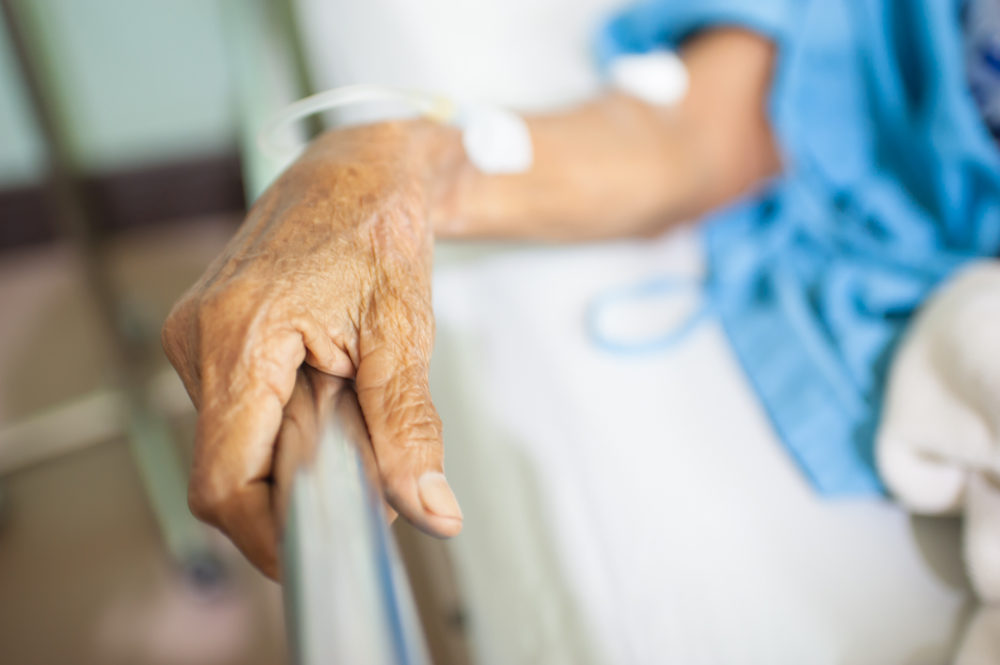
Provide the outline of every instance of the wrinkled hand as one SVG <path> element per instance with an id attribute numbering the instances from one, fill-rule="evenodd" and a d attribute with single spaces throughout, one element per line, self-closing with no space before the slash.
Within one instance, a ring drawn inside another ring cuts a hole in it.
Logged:
<path id="1" fill-rule="evenodd" d="M 387 502 L 426 533 L 451 537 L 461 529 L 462 514 L 443 475 L 441 422 L 432 404 L 427 380 L 433 333 L 430 288 L 432 232 L 427 221 L 427 182 L 407 125 L 385 124 L 324 135 L 259 199 L 227 248 L 174 308 L 163 329 L 163 345 L 198 410 L 194 464 L 189 489 L 189 505 L 196 516 L 222 529 L 252 562 L 275 578 L 280 518 L 274 506 L 274 450 L 283 432 L 296 426 L 296 410 L 287 408 L 294 395 L 309 388 L 298 369 L 303 363 L 328 375 L 353 379 Z"/>

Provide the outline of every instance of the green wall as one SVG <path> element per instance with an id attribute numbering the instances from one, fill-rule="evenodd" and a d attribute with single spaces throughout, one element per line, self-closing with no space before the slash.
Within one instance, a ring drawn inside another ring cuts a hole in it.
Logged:
<path id="1" fill-rule="evenodd" d="M 236 140 L 228 87 L 219 0 L 18 0 L 19 14 L 38 50 L 39 60 L 54 83 L 63 120 L 67 123 L 76 160 L 86 169 L 99 170 L 227 150 Z M 5 33 L 0 36 L 0 188 L 36 179 L 42 167 L 40 149 Z"/>

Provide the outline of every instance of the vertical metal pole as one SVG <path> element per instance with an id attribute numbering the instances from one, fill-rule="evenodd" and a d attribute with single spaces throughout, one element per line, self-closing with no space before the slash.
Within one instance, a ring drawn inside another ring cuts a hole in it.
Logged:
<path id="1" fill-rule="evenodd" d="M 240 130 L 245 190 L 250 205 L 288 164 L 260 152 L 257 146 L 257 133 L 283 106 L 311 93 L 311 83 L 304 50 L 297 28 L 290 0 L 220 0 L 226 37 L 225 44 Z M 305 129 L 305 136 L 316 135 L 322 128 L 321 119 L 314 117 L 297 130 Z"/>

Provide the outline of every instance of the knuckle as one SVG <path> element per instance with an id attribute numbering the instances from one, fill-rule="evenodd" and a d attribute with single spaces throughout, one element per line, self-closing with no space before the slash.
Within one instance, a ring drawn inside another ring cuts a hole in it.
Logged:
<path id="1" fill-rule="evenodd" d="M 201 339 L 214 345 L 224 341 L 231 342 L 240 337 L 248 334 L 249 329 L 273 324 L 276 319 L 288 319 L 287 298 L 275 293 L 272 287 L 255 279 L 240 278 L 213 287 L 200 295 L 193 311 L 194 326 Z"/>
<path id="2" fill-rule="evenodd" d="M 228 290 L 217 290 L 202 296 L 195 305 L 192 326 L 194 333 L 198 336 L 200 347 L 200 354 L 213 354 L 229 344 L 236 344 L 239 339 L 236 329 L 240 326 L 230 325 L 238 318 L 235 311 L 234 300 Z M 199 361 L 203 363 L 207 360 L 200 356 Z"/>
<path id="3" fill-rule="evenodd" d="M 217 321 L 231 308 L 234 298 L 229 288 L 219 288 L 211 291 L 203 295 L 199 300 L 197 304 L 197 317 L 200 325 L 210 325 Z"/>
<path id="4" fill-rule="evenodd" d="M 189 483 L 187 500 L 190 511 L 197 519 L 210 524 L 219 525 L 222 508 L 226 501 L 226 493 L 219 490 L 218 485 L 206 479 L 194 475 Z"/>
<path id="5" fill-rule="evenodd" d="M 413 390 L 386 400 L 386 411 L 390 431 L 397 432 L 404 447 L 424 449 L 439 446 L 443 429 L 440 417 L 428 398 L 419 391 Z"/>
<path id="6" fill-rule="evenodd" d="M 188 506 L 191 513 L 198 519 L 204 522 L 211 523 L 215 522 L 215 514 L 214 507 L 193 484 L 189 486 L 187 498 Z"/>
<path id="7" fill-rule="evenodd" d="M 427 398 L 418 394 L 412 394 L 418 391 L 408 391 L 408 393 L 400 396 L 389 405 L 389 412 L 397 414 L 400 425 L 420 439 L 429 439 L 438 437 L 442 430 L 441 419 Z"/>

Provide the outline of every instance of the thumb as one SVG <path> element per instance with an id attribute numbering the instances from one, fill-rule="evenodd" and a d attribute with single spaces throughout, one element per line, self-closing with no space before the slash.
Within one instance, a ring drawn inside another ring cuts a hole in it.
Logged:
<path id="1" fill-rule="evenodd" d="M 454 494 L 443 473 L 443 449 L 441 421 L 431 401 L 426 363 L 406 358 L 388 345 L 380 345 L 363 356 L 359 362 L 355 386 L 359 401 L 369 432 L 380 477 L 388 503 L 413 524 L 431 535 L 447 538 L 458 534 L 462 526 L 462 514 Z"/>

